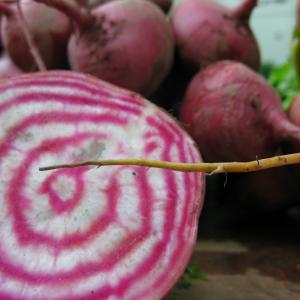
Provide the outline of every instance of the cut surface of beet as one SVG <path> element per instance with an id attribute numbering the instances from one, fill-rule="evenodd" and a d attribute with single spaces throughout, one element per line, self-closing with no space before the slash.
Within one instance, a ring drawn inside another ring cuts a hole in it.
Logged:
<path id="1" fill-rule="evenodd" d="M 174 284 L 183 272 L 193 249 L 197 233 L 198 218 L 202 205 L 204 190 L 204 175 L 197 173 L 187 173 L 133 166 L 87 167 L 41 172 L 37 169 L 44 165 L 95 159 L 141 157 L 182 162 L 200 162 L 201 158 L 192 140 L 176 123 L 170 116 L 137 94 L 121 89 L 86 75 L 62 71 L 22 75 L 0 82 L 0 170 L 1 174 L 0 191 L 1 236 L 0 245 L 0 299 L 161 299 Z"/>

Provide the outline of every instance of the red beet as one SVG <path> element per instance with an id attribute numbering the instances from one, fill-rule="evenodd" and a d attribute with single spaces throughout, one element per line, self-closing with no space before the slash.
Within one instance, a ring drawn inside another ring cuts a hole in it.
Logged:
<path id="1" fill-rule="evenodd" d="M 236 9 L 231 9 L 221 4 L 211 0 L 182 0 L 173 9 L 171 15 L 171 21 L 174 31 L 176 41 L 179 51 L 181 57 L 189 67 L 195 70 L 217 61 L 224 59 L 236 60 L 244 63 L 257 70 L 260 64 L 260 56 L 258 46 L 255 38 L 249 26 L 249 18 L 252 10 L 258 0 L 244 0 Z"/>
<path id="2" fill-rule="evenodd" d="M 162 11 L 151 2 L 142 0 L 118 0 L 109 2 L 89 11 L 61 0 L 36 0 L 56 7 L 67 13 L 76 22 L 77 28 L 76 32 L 71 36 L 68 47 L 68 56 L 70 64 L 72 70 L 88 73 L 122 87 L 148 95 L 154 92 L 168 73 L 171 67 L 173 59 L 173 37 L 170 25 Z"/>
<path id="3" fill-rule="evenodd" d="M 180 118 L 189 132 L 199 145 L 201 152 L 206 160 L 215 161 L 234 161 L 238 160 L 245 161 L 274 155 L 282 142 L 292 142 L 300 145 L 300 128 L 291 123 L 282 109 L 280 98 L 274 90 L 260 75 L 241 63 L 230 61 L 222 61 L 211 65 L 196 75 L 189 86 L 182 105 Z"/>
<path id="4" fill-rule="evenodd" d="M 20 2 L 22 11 L 26 20 L 28 27 L 40 53 L 42 58 L 48 69 L 62 68 L 66 58 L 66 45 L 70 34 L 71 28 L 69 19 L 63 14 L 55 9 L 46 6 L 46 5 L 26 0 L 21 0 Z M 20 21 L 15 4 L 7 6 L 5 10 L 3 5 L 0 7 L 5 16 L 3 18 L 1 26 L 3 42 L 5 48 L 17 66 L 25 71 L 32 71 L 37 69 L 36 65 L 27 42 L 24 36 L 22 28 L 23 25 Z"/>
<path id="5" fill-rule="evenodd" d="M 0 81 L 0 155 L 1 159 L 0 206 L 1 217 L 0 230 L 0 298 L 29 300 L 36 299 L 76 300 L 83 299 L 144 299 L 161 299 L 181 275 L 191 254 L 196 240 L 198 219 L 203 200 L 204 176 L 198 173 L 187 173 L 131 166 L 121 166 L 94 168 L 88 167 L 39 172 L 38 167 L 55 163 L 81 161 L 87 159 L 141 157 L 186 162 L 201 161 L 193 140 L 179 127 L 173 119 L 159 108 L 132 92 L 121 89 L 87 75 L 63 71 L 48 71 L 18 76 L 11 80 Z"/>

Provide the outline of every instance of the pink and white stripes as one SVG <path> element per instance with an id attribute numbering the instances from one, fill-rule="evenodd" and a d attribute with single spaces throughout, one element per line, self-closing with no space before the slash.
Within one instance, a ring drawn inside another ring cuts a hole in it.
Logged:
<path id="1" fill-rule="evenodd" d="M 96 168 L 86 167 L 39 172 L 38 167 L 45 165 L 94 159 L 141 157 L 182 162 L 195 162 L 201 160 L 192 140 L 168 115 L 138 95 L 84 75 L 59 71 L 31 74 L 0 82 L 0 299 L 73 299 L 127 299 L 161 299 L 182 273 L 193 249 L 197 231 L 198 216 L 202 205 L 204 189 L 204 176 L 196 173 L 185 173 L 141 167 L 117 166 Z"/>

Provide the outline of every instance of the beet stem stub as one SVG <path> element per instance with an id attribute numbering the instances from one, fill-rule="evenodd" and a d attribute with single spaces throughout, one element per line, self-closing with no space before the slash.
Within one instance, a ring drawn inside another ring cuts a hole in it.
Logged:
<path id="1" fill-rule="evenodd" d="M 245 21 L 249 20 L 251 14 L 254 8 L 257 4 L 258 0 L 244 0 L 241 4 L 234 9 L 233 15 L 237 18 Z"/>

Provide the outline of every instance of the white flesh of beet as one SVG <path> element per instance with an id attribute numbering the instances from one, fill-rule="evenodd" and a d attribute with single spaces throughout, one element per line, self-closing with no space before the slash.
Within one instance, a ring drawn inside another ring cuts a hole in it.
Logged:
<path id="1" fill-rule="evenodd" d="M 0 299 L 66 299 L 156 299 L 161 299 L 174 284 L 183 271 L 192 252 L 196 238 L 198 218 L 202 205 L 204 189 L 204 176 L 199 173 L 188 173 L 142 167 L 124 166 L 102 167 L 87 167 L 39 172 L 38 167 L 45 165 L 94 159 L 141 157 L 182 162 L 197 162 L 201 159 L 192 139 L 180 128 L 170 116 L 137 94 L 121 89 L 86 75 L 63 71 L 22 75 L 0 82 L 0 155 L 1 159 L 0 206 L 1 221 L 0 226 Z"/>

